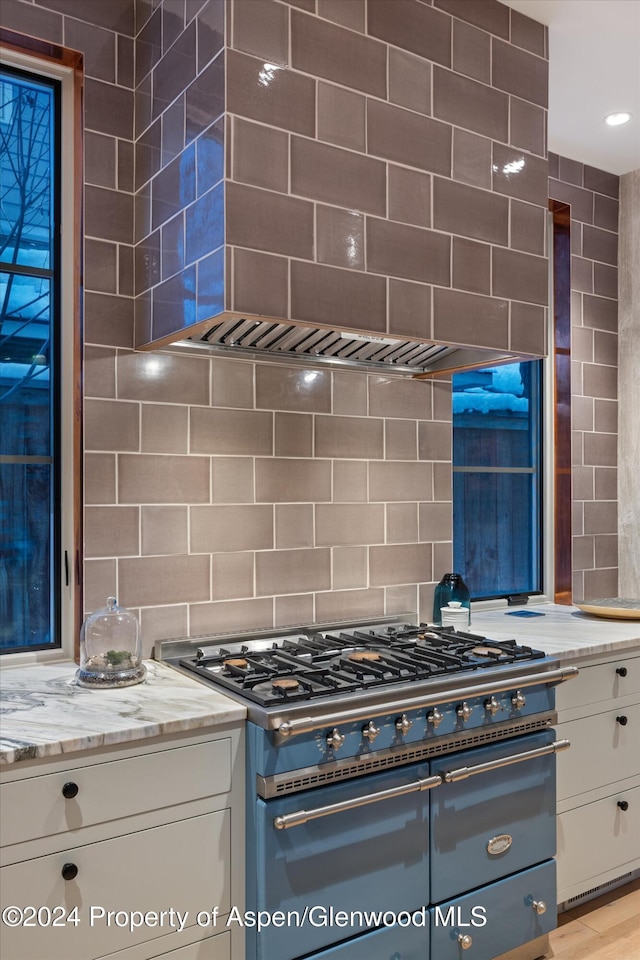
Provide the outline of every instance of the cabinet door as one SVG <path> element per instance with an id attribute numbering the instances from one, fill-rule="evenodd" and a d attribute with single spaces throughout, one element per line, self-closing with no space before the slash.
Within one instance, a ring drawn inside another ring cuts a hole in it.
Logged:
<path id="1" fill-rule="evenodd" d="M 563 800 L 608 784 L 612 784 L 640 773 L 640 752 L 638 748 L 638 733 L 640 729 L 640 705 L 632 705 L 561 724 L 557 733 L 571 742 L 571 749 L 559 754 L 557 760 L 558 801 Z"/>
<path id="2" fill-rule="evenodd" d="M 579 676 L 570 682 L 558 685 L 557 694 L 557 708 L 559 712 L 591 704 L 600 704 L 604 701 L 615 700 L 640 692 L 640 656 L 580 668 Z"/>
<path id="3" fill-rule="evenodd" d="M 230 909 L 230 811 L 226 810 L 84 846 L 5 867 L 0 872 L 2 907 L 9 905 L 72 909 L 77 908 L 78 925 L 0 928 L 0 954 L 12 960 L 90 960 L 172 932 L 176 927 L 175 911 L 187 916 L 185 926 L 196 926 L 196 913 L 218 907 L 221 915 Z M 64 880 L 61 873 L 64 864 L 74 864 L 77 868 L 76 879 Z M 128 919 L 134 911 L 145 916 L 135 930 L 130 930 Z M 153 918 L 161 911 L 167 912 L 163 920 Z M 210 926 L 203 929 L 203 937 L 213 932 Z"/>
<path id="4" fill-rule="evenodd" d="M 640 860 L 640 788 L 635 788 L 565 812 L 558 817 L 558 888 L 560 893 L 575 884 L 583 883 L 585 889 L 590 888 L 589 879 L 618 868 L 621 874 L 633 868 L 634 862 Z M 619 803 L 628 805 L 626 810 L 619 807 Z"/>

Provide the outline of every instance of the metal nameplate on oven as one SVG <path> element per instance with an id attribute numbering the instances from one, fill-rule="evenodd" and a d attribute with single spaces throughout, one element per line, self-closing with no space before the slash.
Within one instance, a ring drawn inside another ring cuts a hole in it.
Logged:
<path id="1" fill-rule="evenodd" d="M 493 856 L 498 856 L 503 854 L 509 850 L 513 842 L 512 836 L 508 834 L 504 834 L 493 837 L 489 840 L 486 848 L 488 853 Z"/>
<path id="2" fill-rule="evenodd" d="M 510 721 L 459 733 L 425 739 L 402 747 L 393 747 L 379 751 L 370 751 L 354 757 L 340 759 L 268 776 L 256 775 L 256 791 L 261 798 L 266 800 L 405 765 L 460 750 L 483 745 L 548 728 L 557 721 L 557 714 L 553 711 L 533 715 L 518 721 Z"/>

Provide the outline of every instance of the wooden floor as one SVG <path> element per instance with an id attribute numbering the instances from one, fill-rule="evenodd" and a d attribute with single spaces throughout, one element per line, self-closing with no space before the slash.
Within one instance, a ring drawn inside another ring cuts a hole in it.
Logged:
<path id="1" fill-rule="evenodd" d="M 550 936 L 554 960 L 640 960 L 640 878 L 578 907 L 559 915 L 558 927 Z"/>

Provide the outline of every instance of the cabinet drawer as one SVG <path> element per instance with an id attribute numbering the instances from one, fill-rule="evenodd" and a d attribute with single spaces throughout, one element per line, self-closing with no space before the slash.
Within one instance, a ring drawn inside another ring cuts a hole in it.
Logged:
<path id="1" fill-rule="evenodd" d="M 232 960 L 231 951 L 231 933 L 227 931 L 214 937 L 210 937 L 168 952 L 153 953 L 154 960 Z M 125 960 L 125 955 L 119 955 L 108 960 Z"/>
<path id="2" fill-rule="evenodd" d="M 640 788 L 634 788 L 590 804 L 567 811 L 558 817 L 558 849 L 557 856 L 558 887 L 561 892 L 575 883 L 584 883 L 584 890 L 589 888 L 589 879 L 619 867 L 621 874 L 632 868 L 625 866 L 640 859 Z M 618 806 L 619 802 L 628 803 L 628 808 L 625 812 Z"/>
<path id="3" fill-rule="evenodd" d="M 0 798 L 3 814 L 0 820 L 0 846 L 14 844 L 129 816 L 227 792 L 230 788 L 231 766 L 230 739 L 223 739 L 184 747 L 180 747 L 124 759 L 119 759 L 4 783 L 0 787 Z M 76 795 L 67 799 L 62 793 L 66 783 L 78 787 Z"/>
<path id="4" fill-rule="evenodd" d="M 561 723 L 558 733 L 571 742 L 571 749 L 563 752 L 557 756 L 557 797 L 558 801 L 622 780 L 640 773 L 640 754 L 638 750 L 638 739 L 640 728 L 640 704 L 572 721 Z M 626 718 L 626 724 L 619 722 L 617 717 Z"/>
<path id="5" fill-rule="evenodd" d="M 79 923 L 75 925 L 20 928 L 0 927 L 0 954 L 13 960 L 32 960 L 45 957 L 49 960 L 91 960 L 170 933 L 176 928 L 175 913 L 187 914 L 186 926 L 195 926 L 197 912 L 218 906 L 221 915 L 230 910 L 230 811 L 225 810 L 81 847 L 2 868 L 0 875 L 2 907 L 9 905 L 72 909 L 77 906 Z M 129 925 L 119 926 L 115 916 L 119 910 L 125 919 L 135 911 L 143 915 L 173 910 L 161 926 L 145 922 L 131 933 Z M 66 882 L 61 875 L 62 865 L 71 863 L 77 867 L 77 877 Z M 100 908 L 101 914 L 90 915 L 92 909 Z M 115 915 L 108 921 L 109 910 Z M 212 933 L 210 926 L 202 933 Z"/>
<path id="6" fill-rule="evenodd" d="M 580 667 L 579 676 L 570 682 L 558 685 L 556 695 L 557 711 L 567 710 L 590 704 L 623 697 L 640 692 L 640 656 L 626 659 L 613 660 L 609 662 L 592 666 Z M 627 673 L 621 676 L 617 670 Z"/>

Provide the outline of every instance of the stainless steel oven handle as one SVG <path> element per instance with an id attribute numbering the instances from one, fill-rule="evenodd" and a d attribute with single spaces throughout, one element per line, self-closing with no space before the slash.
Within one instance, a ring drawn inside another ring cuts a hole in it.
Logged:
<path id="1" fill-rule="evenodd" d="M 331 804 L 309 810 L 301 810 L 275 817 L 273 821 L 275 829 L 282 830 L 303 824 L 312 819 L 316 819 L 351 810 L 362 806 L 412 793 L 431 789 L 442 784 L 442 778 L 438 774 L 430 777 L 417 780 L 407 784 L 387 789 Z"/>
<path id="2" fill-rule="evenodd" d="M 474 697 L 480 697 L 509 690 L 516 690 L 527 686 L 557 684 L 578 676 L 578 669 L 574 667 L 567 667 L 534 674 L 529 674 L 498 680 L 473 687 L 469 686 L 441 690 L 436 694 L 426 694 L 416 697 L 405 696 L 394 701 L 381 701 L 379 705 L 332 712 L 312 717 L 304 717 L 282 722 L 274 728 L 281 737 L 289 737 L 314 731 L 327 726 L 333 727 L 340 723 L 380 716 L 392 712 L 406 713 L 410 709 L 430 707 L 451 701 Z"/>
<path id="3" fill-rule="evenodd" d="M 442 777 L 446 783 L 453 783 L 481 773 L 489 772 L 517 763 L 555 753 L 569 748 L 570 740 L 563 739 L 554 742 L 546 746 L 512 755 L 507 757 L 479 764 L 469 767 L 463 767 L 445 772 Z"/>

